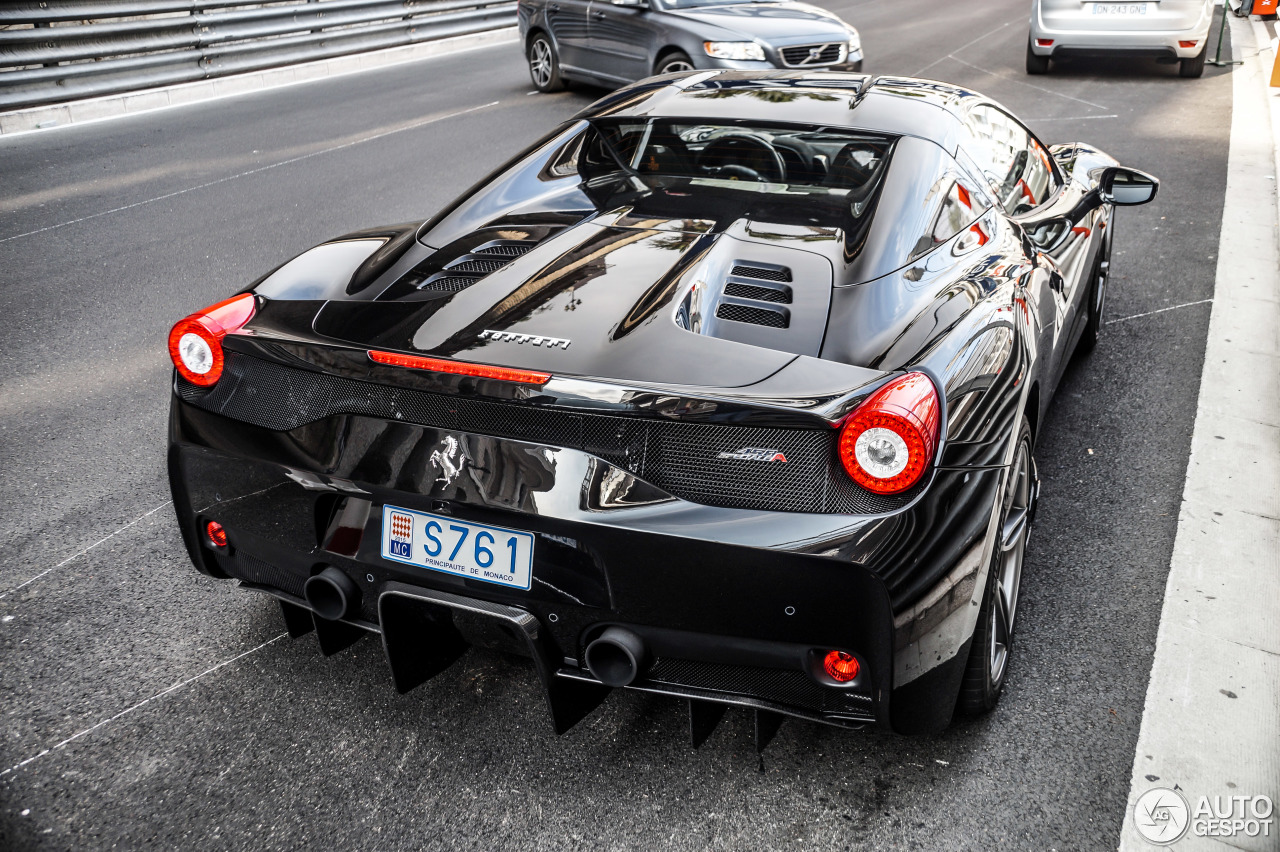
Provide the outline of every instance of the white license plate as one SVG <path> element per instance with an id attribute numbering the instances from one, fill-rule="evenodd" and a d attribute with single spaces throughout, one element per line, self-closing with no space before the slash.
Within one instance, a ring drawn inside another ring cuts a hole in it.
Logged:
<path id="1" fill-rule="evenodd" d="M 1148 14 L 1150 4 L 1144 2 L 1134 3 L 1100 2 L 1090 4 L 1092 15 L 1141 16 Z"/>
<path id="2" fill-rule="evenodd" d="M 534 540 L 533 534 L 461 521 L 457 519 L 388 506 L 383 510 L 382 556 L 388 559 L 446 573 L 525 590 L 530 589 Z"/>

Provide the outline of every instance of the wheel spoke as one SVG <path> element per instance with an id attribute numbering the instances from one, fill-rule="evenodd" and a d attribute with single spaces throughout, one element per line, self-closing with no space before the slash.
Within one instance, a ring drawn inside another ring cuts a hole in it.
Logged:
<path id="1" fill-rule="evenodd" d="M 1022 544 L 1029 517 L 1029 508 L 1013 506 L 1010 510 L 1002 525 L 1000 549 L 1006 553 Z"/>
<path id="2" fill-rule="evenodd" d="M 1008 653 L 1009 640 L 1011 635 L 1003 583 L 997 587 L 997 593 L 993 602 L 993 610 L 991 616 L 991 674 L 993 682 L 999 682 L 1003 676 L 1003 672 Z"/>

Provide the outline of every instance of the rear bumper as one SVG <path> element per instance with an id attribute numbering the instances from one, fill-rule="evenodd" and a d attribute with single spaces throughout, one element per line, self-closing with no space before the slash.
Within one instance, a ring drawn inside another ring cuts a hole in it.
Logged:
<path id="1" fill-rule="evenodd" d="M 1071 29 L 1047 27 L 1033 15 L 1029 36 L 1032 51 L 1039 56 L 1140 56 L 1188 58 L 1198 55 L 1204 48 L 1211 29 L 1212 16 L 1203 17 L 1192 26 L 1184 29 L 1098 31 L 1094 29 Z M 1050 39 L 1054 44 L 1042 47 L 1036 41 L 1040 39 Z M 1182 41 L 1194 41 L 1194 46 L 1182 47 Z"/>
<path id="2" fill-rule="evenodd" d="M 364 635 L 381 635 L 397 688 L 406 691 L 447 665 L 469 644 L 501 645 L 509 639 L 536 663 L 557 730 L 566 729 L 608 693 L 584 663 L 584 648 L 608 626 L 620 624 L 643 638 L 651 653 L 631 688 L 690 699 L 690 718 L 708 719 L 706 701 L 750 707 L 769 717 L 783 714 L 846 727 L 873 724 L 907 733 L 942 727 L 949 721 L 972 624 L 972 597 L 982 587 L 983 551 L 1000 471 L 939 471 L 925 498 L 897 513 L 881 516 L 785 513 L 712 507 L 674 499 L 628 502 L 609 466 L 582 453 L 361 417 L 336 417 L 283 433 L 255 427 L 201 410 L 175 397 L 171 419 L 170 476 L 179 523 L 194 563 L 205 574 L 232 579 L 281 599 L 292 634 L 313 629 L 329 654 Z M 381 557 L 382 505 L 388 504 L 535 534 L 533 587 L 527 592 L 413 567 Z M 305 581 L 332 565 L 356 584 L 358 603 L 339 622 L 313 617 L 304 595 Z M 463 443 L 474 465 L 449 483 L 433 463 L 415 471 L 416 448 L 443 446 L 451 436 Z M 823 679 L 813 654 L 832 648 L 854 653 L 863 665 L 859 678 L 844 687 Z M 227 529 L 228 547 L 215 549 L 200 534 L 206 520 L 216 520 Z M 420 670 L 421 648 L 440 649 L 439 659 Z M 488 608 L 496 629 L 477 624 L 473 610 Z M 942 521 L 939 505 L 965 508 Z"/>

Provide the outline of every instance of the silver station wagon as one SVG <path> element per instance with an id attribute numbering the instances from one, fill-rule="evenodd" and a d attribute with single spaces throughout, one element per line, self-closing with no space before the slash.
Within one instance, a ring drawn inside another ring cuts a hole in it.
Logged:
<path id="1" fill-rule="evenodd" d="M 518 11 L 519 26 L 533 84 L 542 92 L 557 91 L 570 81 L 613 87 L 653 75 L 701 69 L 767 70 L 773 68 L 815 70 L 861 71 L 863 55 L 858 32 L 832 12 L 803 3 L 741 0 L 519 0 Z"/>

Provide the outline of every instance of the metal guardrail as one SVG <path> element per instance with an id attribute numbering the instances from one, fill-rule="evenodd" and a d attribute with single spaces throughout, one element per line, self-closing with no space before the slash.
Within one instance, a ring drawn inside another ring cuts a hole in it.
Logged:
<path id="1" fill-rule="evenodd" d="M 507 27 L 515 25 L 515 0 L 280 0 L 254 3 L 232 0 L 104 0 L 44 0 L 43 2 L 0 2 L 0 111 L 212 78 Z"/>

